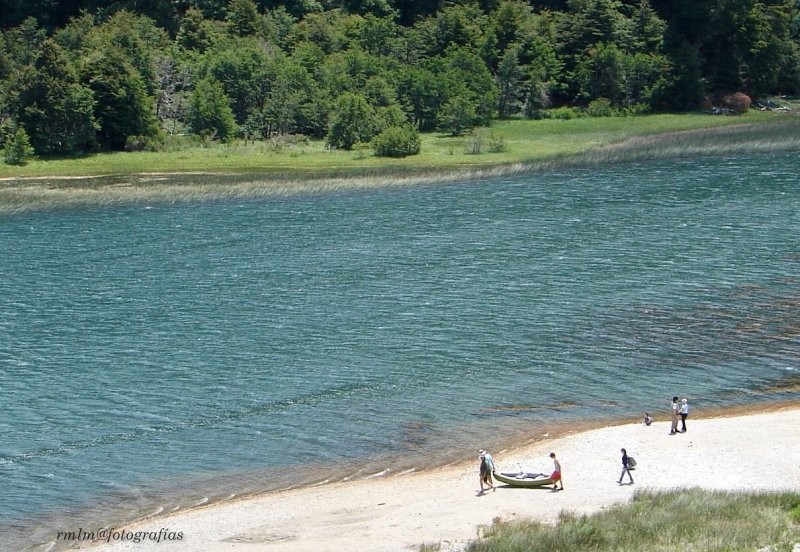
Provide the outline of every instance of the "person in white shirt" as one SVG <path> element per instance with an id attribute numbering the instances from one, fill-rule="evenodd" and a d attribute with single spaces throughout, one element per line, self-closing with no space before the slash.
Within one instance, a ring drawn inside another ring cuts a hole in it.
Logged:
<path id="1" fill-rule="evenodd" d="M 556 458 L 556 454 L 552 451 L 549 456 L 553 459 L 554 465 L 554 470 L 550 477 L 554 484 L 553 489 L 554 490 L 563 490 L 563 482 L 561 472 L 561 467 L 560 463 Z M 560 489 L 559 489 L 558 485 L 560 484 Z"/>
<path id="2" fill-rule="evenodd" d="M 679 410 L 680 417 L 681 419 L 682 427 L 680 431 L 681 433 L 686 432 L 686 419 L 689 413 L 689 408 L 688 401 L 686 398 L 682 398 Z"/>
<path id="3" fill-rule="evenodd" d="M 483 449 L 479 449 L 480 464 L 479 471 L 480 489 L 479 494 L 484 494 L 484 484 L 485 484 L 494 491 L 495 489 L 493 482 L 492 473 L 494 469 L 493 459 L 491 455 Z"/>

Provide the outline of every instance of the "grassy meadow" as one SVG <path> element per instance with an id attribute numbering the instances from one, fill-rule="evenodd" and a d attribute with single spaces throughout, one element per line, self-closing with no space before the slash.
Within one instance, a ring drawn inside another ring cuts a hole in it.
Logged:
<path id="1" fill-rule="evenodd" d="M 209 143 L 173 141 L 164 151 L 100 153 L 70 158 L 34 160 L 23 166 L 0 165 L 0 213 L 89 204 L 106 204 L 135 201 L 188 201 L 218 197 L 254 197 L 310 191 L 459 180 L 527 172 L 555 167 L 630 160 L 782 150 L 800 149 L 800 118 L 792 113 L 751 111 L 741 116 L 715 116 L 703 114 L 653 115 L 627 117 L 497 121 L 492 127 L 460 138 L 438 133 L 423 134 L 421 154 L 401 159 L 377 158 L 369 150 L 347 151 L 326 149 L 324 141 Z"/>
<path id="2" fill-rule="evenodd" d="M 510 522 L 495 521 L 493 525 L 483 528 L 482 536 L 467 547 L 467 552 L 575 552 L 591 550 L 598 552 L 666 552 L 683 551 L 726 552 L 747 551 L 792 552 L 800 542 L 800 494 L 788 492 L 780 493 L 742 493 L 690 489 L 665 492 L 637 491 L 631 503 L 623 505 L 588 516 L 562 512 L 555 526 L 530 520 Z M 438 545 L 422 545 L 420 552 L 430 552 L 440 549 Z"/>

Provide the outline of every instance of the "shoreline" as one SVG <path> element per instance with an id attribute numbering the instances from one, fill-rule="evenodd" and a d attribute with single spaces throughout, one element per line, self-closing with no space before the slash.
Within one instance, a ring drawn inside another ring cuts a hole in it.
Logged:
<path id="1" fill-rule="evenodd" d="M 629 500 L 635 488 L 664 489 L 698 486 L 721 490 L 759 490 L 800 489 L 800 474 L 788 467 L 793 429 L 800 421 L 800 401 L 791 400 L 718 409 L 690 414 L 687 435 L 667 436 L 668 420 L 663 412 L 654 413 L 654 425 L 646 428 L 639 419 L 589 423 L 540 436 L 509 448 L 490 449 L 501 471 L 516 471 L 518 465 L 543 471 L 551 469 L 546 453 L 553 448 L 564 465 L 566 492 L 502 488 L 477 498 L 477 463 L 466 455 L 459 461 L 428 469 L 373 474 L 233 497 L 163 515 L 154 515 L 120 527 L 126 531 L 180 530 L 186 536 L 182 542 L 81 544 L 92 552 L 167 550 L 225 550 L 317 552 L 415 550 L 423 543 L 440 542 L 455 549 L 476 537 L 480 528 L 498 517 L 505 520 L 535 517 L 552 523 L 563 509 L 589 514 Z M 635 486 L 617 486 L 617 440 L 639 459 Z M 595 461 L 602 464 L 603 484 L 594 489 Z M 676 457 L 662 458 L 665 446 L 675 446 Z M 752 464 L 753 477 L 741 480 L 740 474 Z M 353 548 L 352 529 L 358 532 L 359 546 Z M 495 504 L 490 509 L 475 500 Z M 773 473 L 790 476 L 773 479 Z M 337 528 L 347 526 L 344 536 Z M 747 443 L 749 455 L 741 444 Z"/>
<path id="2" fill-rule="evenodd" d="M 0 176 L 0 215 L 86 207 L 110 207 L 140 204 L 152 205 L 204 201 L 249 200 L 309 194 L 473 182 L 485 179 L 508 178 L 551 171 L 575 169 L 607 164 L 648 162 L 711 156 L 784 154 L 800 150 L 800 137 L 780 136 L 782 128 L 798 126 L 798 120 L 785 118 L 771 123 L 743 123 L 726 126 L 672 131 L 650 135 L 631 135 L 575 153 L 556 153 L 539 158 L 529 157 L 497 162 L 482 161 L 455 166 L 416 165 L 381 167 L 296 168 L 285 172 L 265 165 L 262 170 L 142 171 L 78 175 Z"/>

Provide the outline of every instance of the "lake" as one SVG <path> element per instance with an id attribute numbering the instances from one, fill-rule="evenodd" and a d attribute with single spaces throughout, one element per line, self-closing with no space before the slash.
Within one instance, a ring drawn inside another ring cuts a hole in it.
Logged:
<path id="1" fill-rule="evenodd" d="M 433 466 L 472 457 L 478 447 L 497 448 L 557 426 L 638 417 L 647 410 L 663 416 L 673 395 L 688 397 L 695 412 L 746 404 L 797 399 L 800 358 L 800 156 L 788 154 L 688 159 L 573 169 L 476 182 L 300 195 L 259 200 L 71 209 L 0 217 L 0 470 L 4 497 L 0 509 L 0 548 L 47 548 L 59 530 L 89 529 L 263 490 Z"/>

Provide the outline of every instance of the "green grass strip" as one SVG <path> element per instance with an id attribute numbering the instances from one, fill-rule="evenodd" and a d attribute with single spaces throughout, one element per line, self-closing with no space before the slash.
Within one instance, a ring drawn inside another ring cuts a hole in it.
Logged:
<path id="1" fill-rule="evenodd" d="M 800 116 L 754 111 L 744 116 L 732 117 L 691 114 L 538 121 L 502 121 L 485 131 L 491 140 L 502 140 L 503 150 L 468 153 L 470 137 L 454 137 L 437 134 L 424 135 L 422 154 L 402 159 L 376 158 L 367 152 L 327 151 L 321 142 L 302 142 L 283 147 L 266 142 L 184 147 L 174 151 L 96 154 L 75 159 L 37 160 L 21 167 L 0 165 L 0 214 L 91 205 L 104 206 L 135 203 L 186 202 L 229 198 L 242 199 L 302 193 L 473 180 L 577 166 L 671 158 L 800 150 Z"/>
<path id="2" fill-rule="evenodd" d="M 689 489 L 664 492 L 637 490 L 631 503 L 612 508 L 592 515 L 578 515 L 563 511 L 554 526 L 532 520 L 508 522 L 497 521 L 483 530 L 482 537 L 467 548 L 467 552 L 576 552 L 580 551 L 617 552 L 673 552 L 677 551 L 722 552 L 769 550 L 773 552 L 791 552 L 800 541 L 800 494 L 791 492 L 743 493 Z"/>

